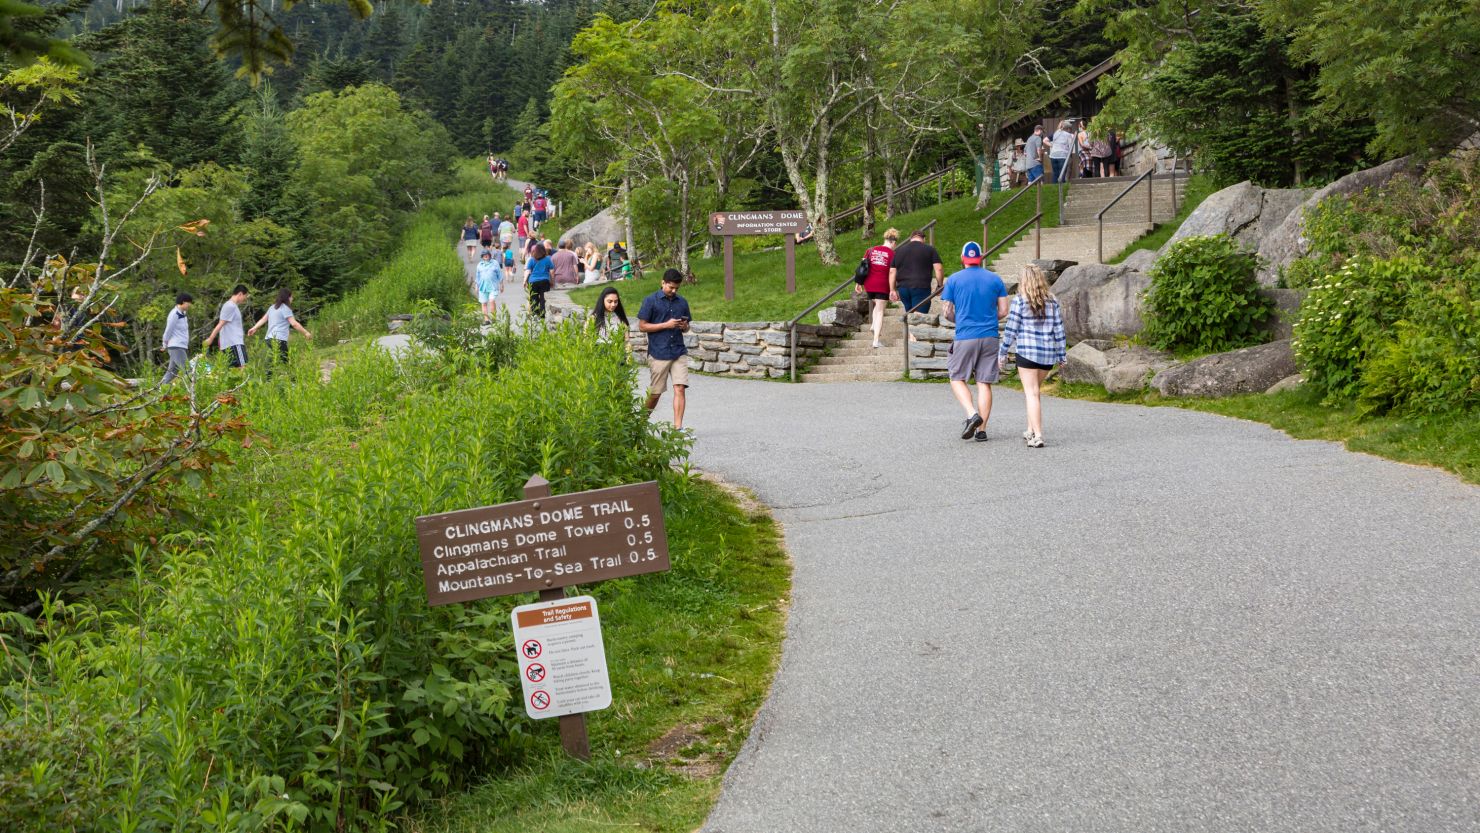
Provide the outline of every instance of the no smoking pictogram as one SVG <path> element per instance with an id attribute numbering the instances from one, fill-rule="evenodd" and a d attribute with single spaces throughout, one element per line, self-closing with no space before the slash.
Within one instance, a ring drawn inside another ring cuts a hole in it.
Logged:
<path id="1" fill-rule="evenodd" d="M 539 683 L 546 677 L 546 670 L 544 666 L 535 662 L 526 668 L 525 674 L 529 681 Z"/>
<path id="2" fill-rule="evenodd" d="M 542 711 L 548 708 L 551 703 L 551 697 L 547 692 L 540 690 L 532 693 L 530 697 L 531 706 L 536 710 Z"/>
<path id="3" fill-rule="evenodd" d="M 531 639 L 526 641 L 522 645 L 522 651 L 524 656 L 531 659 L 539 657 L 542 652 L 542 644 L 536 640 Z"/>

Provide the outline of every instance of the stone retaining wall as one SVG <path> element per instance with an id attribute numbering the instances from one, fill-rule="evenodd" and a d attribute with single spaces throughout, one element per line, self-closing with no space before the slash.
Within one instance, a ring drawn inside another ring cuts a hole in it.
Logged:
<path id="1" fill-rule="evenodd" d="M 691 370 L 732 376 L 782 378 L 790 373 L 790 333 L 786 322 L 713 322 L 693 321 L 685 338 Z M 798 324 L 797 328 L 798 358 L 803 365 L 820 355 L 827 347 L 851 336 L 854 330 L 847 327 Z M 647 360 L 647 335 L 634 331 L 629 333 L 629 345 L 636 358 Z"/>
<path id="2" fill-rule="evenodd" d="M 909 318 L 909 333 L 916 339 L 909 344 L 910 366 L 910 378 L 919 379 L 947 378 L 948 351 L 955 335 L 955 325 L 936 314 L 910 313 Z"/>

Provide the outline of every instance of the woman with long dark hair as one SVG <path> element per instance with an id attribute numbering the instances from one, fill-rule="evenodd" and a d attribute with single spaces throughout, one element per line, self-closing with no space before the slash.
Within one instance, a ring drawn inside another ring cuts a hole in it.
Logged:
<path id="1" fill-rule="evenodd" d="M 544 320 L 546 307 L 545 295 L 551 288 L 551 271 L 553 263 L 543 243 L 535 243 L 525 265 L 530 302 L 530 314 Z"/>
<path id="2" fill-rule="evenodd" d="M 592 318 L 596 331 L 598 340 L 603 342 L 615 339 L 623 339 L 630 328 L 630 322 L 626 314 L 617 287 L 607 286 L 601 292 L 592 311 Z"/>
<path id="3" fill-rule="evenodd" d="M 290 305 L 293 299 L 293 292 L 285 287 L 279 290 L 274 303 L 261 317 L 248 332 L 249 337 L 265 325 L 267 329 L 266 339 L 269 346 L 276 345 L 276 351 L 280 361 L 286 363 L 288 359 L 288 342 L 290 328 L 298 330 L 305 338 L 312 340 L 312 334 L 298 322 Z"/>

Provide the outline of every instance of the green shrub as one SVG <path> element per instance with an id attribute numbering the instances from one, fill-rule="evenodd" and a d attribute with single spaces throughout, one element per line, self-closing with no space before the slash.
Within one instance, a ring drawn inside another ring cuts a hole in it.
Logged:
<path id="1" fill-rule="evenodd" d="M 1357 399 L 1366 413 L 1427 414 L 1476 408 L 1480 381 L 1480 199 L 1480 153 L 1435 162 L 1422 176 L 1398 176 L 1379 191 L 1326 201 L 1305 223 L 1312 254 L 1293 264 L 1284 277 L 1291 285 L 1309 287 L 1296 328 L 1296 353 L 1306 379 L 1329 402 Z"/>
<path id="2" fill-rule="evenodd" d="M 1146 320 L 1142 338 L 1160 349 L 1206 353 L 1217 352 L 1259 343 L 1274 305 L 1259 292 L 1254 276 L 1258 263 L 1254 255 L 1241 251 L 1229 237 L 1221 236 L 1184 238 L 1160 257 L 1150 273 L 1152 283 L 1146 294 Z"/>
<path id="3" fill-rule="evenodd" d="M 1480 281 L 1452 280 L 1421 285 L 1410 294 L 1406 317 L 1398 322 L 1389 337 L 1382 338 L 1361 369 L 1359 400 L 1364 412 L 1415 415 L 1464 411 L 1480 405 L 1480 292 Z"/>
<path id="4" fill-rule="evenodd" d="M 77 819 L 77 829 L 358 831 L 384 829 L 405 806 L 464 784 L 470 776 L 515 759 L 528 745 L 527 725 L 510 690 L 516 673 L 507 628 L 511 598 L 432 608 L 426 604 L 413 517 L 516 499 L 528 474 L 542 473 L 559 493 L 661 477 L 667 499 L 686 493 L 667 465 L 686 450 L 679 436 L 650 422 L 635 392 L 635 370 L 618 344 L 602 345 L 575 325 L 519 343 L 512 364 L 466 361 L 441 366 L 442 385 L 426 385 L 428 370 L 400 364 L 369 347 L 322 384 L 311 361 L 243 389 L 242 406 L 269 439 L 245 450 L 214 493 L 197 497 L 201 529 L 161 539 L 136 557 L 133 581 L 107 602 L 48 603 L 35 623 L 11 616 L 0 631 L 0 773 L 0 829 L 38 832 Z"/>

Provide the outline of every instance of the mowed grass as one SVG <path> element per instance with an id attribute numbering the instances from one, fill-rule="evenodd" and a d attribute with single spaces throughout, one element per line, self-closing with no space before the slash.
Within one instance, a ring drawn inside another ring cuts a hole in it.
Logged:
<path id="1" fill-rule="evenodd" d="M 902 239 L 912 230 L 936 219 L 935 242 L 948 274 L 961 268 L 959 250 L 967 240 L 981 241 L 981 219 L 1017 192 L 994 193 L 989 210 L 975 210 L 975 198 L 970 196 L 924 206 L 917 211 L 878 221 L 875 236 L 865 242 L 857 230 L 841 233 L 836 242 L 842 265 L 825 267 L 819 260 L 815 246 L 809 244 L 797 247 L 796 294 L 788 294 L 785 289 L 785 260 L 781 237 L 755 239 L 758 244 L 779 247 L 773 250 L 735 253 L 735 300 L 725 301 L 723 257 L 692 259 L 691 266 L 700 283 L 683 287 L 681 293 L 689 302 L 696 321 L 788 321 L 850 276 L 866 249 L 881 242 L 883 232 L 891 226 L 900 230 Z M 1028 194 L 995 218 L 991 226 L 992 245 L 998 242 L 1035 213 L 1034 197 Z M 662 272 L 671 264 L 651 264 L 642 280 L 617 286 L 632 297 L 625 301 L 630 308 L 643 295 L 656 289 Z M 1058 220 L 1058 205 L 1052 189 L 1044 189 L 1044 226 L 1055 225 Z M 587 287 L 571 291 L 572 299 L 585 306 L 593 305 L 600 287 Z"/>
<path id="2" fill-rule="evenodd" d="M 568 833 L 622 829 L 677 832 L 695 830 L 706 818 L 718 794 L 721 777 L 747 737 L 757 711 L 767 695 L 778 660 L 787 607 L 790 569 L 777 526 L 759 507 L 708 482 L 694 481 L 698 500 L 684 500 L 685 510 L 665 513 L 674 567 L 671 572 L 623 579 L 581 589 L 598 598 L 613 689 L 612 708 L 587 715 L 593 760 L 585 764 L 562 754 L 555 719 L 538 722 L 534 741 L 544 752 L 513 771 L 492 773 L 485 783 L 421 811 L 409 828 L 427 833 Z"/>
<path id="3" fill-rule="evenodd" d="M 1338 442 L 1351 451 L 1371 454 L 1395 461 L 1438 468 L 1455 474 L 1467 482 L 1480 484 L 1480 413 L 1441 414 L 1423 417 L 1362 416 L 1352 404 L 1324 405 L 1314 391 L 1299 389 L 1273 394 L 1252 394 L 1215 399 L 1163 397 L 1151 391 L 1139 394 L 1112 395 L 1096 385 L 1052 382 L 1043 390 L 1047 395 L 1097 401 L 1186 408 L 1264 423 L 1296 438 Z"/>

